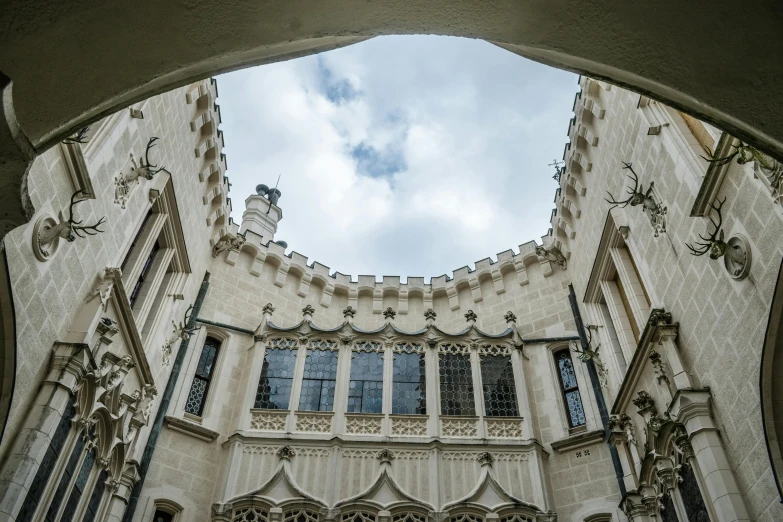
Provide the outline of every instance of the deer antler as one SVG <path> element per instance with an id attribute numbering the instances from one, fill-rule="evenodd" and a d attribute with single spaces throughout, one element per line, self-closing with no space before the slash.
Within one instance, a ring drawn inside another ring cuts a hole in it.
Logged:
<path id="1" fill-rule="evenodd" d="M 192 313 L 195 306 L 191 304 L 185 313 L 183 324 L 183 330 L 189 334 L 194 332 L 197 328 L 194 323 L 191 327 L 192 319 Z"/>
<path id="2" fill-rule="evenodd" d="M 692 255 L 697 256 L 703 255 L 710 251 L 713 244 L 722 239 L 718 237 L 722 232 L 721 228 L 722 224 L 722 214 L 721 209 L 726 200 L 725 196 L 722 200 L 718 200 L 718 204 L 717 207 L 714 203 L 710 203 L 711 208 L 717 213 L 718 217 L 717 223 L 713 218 L 711 214 L 707 216 L 714 228 L 713 232 L 709 233 L 709 237 L 704 237 L 703 235 L 699 234 L 700 241 L 693 242 L 696 246 L 686 243 L 686 247 L 688 247 Z"/>
<path id="3" fill-rule="evenodd" d="M 71 144 L 75 144 L 77 143 L 82 144 L 87 143 L 88 140 L 86 136 L 90 128 L 89 125 L 82 128 L 73 136 L 64 139 L 62 143 Z"/>
<path id="4" fill-rule="evenodd" d="M 157 169 L 157 165 L 153 164 L 152 163 L 149 157 L 150 150 L 157 145 L 158 137 L 151 137 L 148 142 L 145 152 L 145 164 L 151 176 L 163 170 L 163 167 Z"/>
<path id="5" fill-rule="evenodd" d="M 81 238 L 87 237 L 82 233 L 90 236 L 105 232 L 97 227 L 105 222 L 105 216 L 100 218 L 98 222 L 93 225 L 85 226 L 79 226 L 83 221 L 77 221 L 74 216 L 74 209 L 75 205 L 85 200 L 82 199 L 76 200 L 78 198 L 82 197 L 86 194 L 84 190 L 79 190 L 72 194 L 69 210 L 69 216 L 67 220 L 71 230 L 76 235 Z"/>
<path id="6" fill-rule="evenodd" d="M 607 191 L 607 193 L 611 199 L 604 199 L 609 203 L 615 206 L 621 205 L 621 208 L 628 206 L 636 195 L 641 192 L 637 190 L 639 186 L 638 181 L 638 177 L 632 167 L 632 164 L 623 162 L 623 169 L 631 170 L 629 175 L 627 176 L 632 179 L 634 186 L 633 188 L 626 188 L 627 193 L 631 195 L 626 200 L 616 201 L 613 195 Z"/>
<path id="7" fill-rule="evenodd" d="M 724 157 L 720 158 L 716 158 L 714 154 L 705 147 L 703 147 L 704 151 L 710 157 L 699 156 L 706 161 L 710 163 L 714 163 L 720 166 L 726 165 L 740 153 L 741 148 L 748 146 L 741 142 L 740 146 L 734 146 L 734 151 L 728 155 Z"/>

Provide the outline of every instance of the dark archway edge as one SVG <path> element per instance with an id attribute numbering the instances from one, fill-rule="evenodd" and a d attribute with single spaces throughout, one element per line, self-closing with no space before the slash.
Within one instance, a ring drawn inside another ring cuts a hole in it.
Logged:
<path id="1" fill-rule="evenodd" d="M 761 366 L 759 374 L 759 384 L 762 419 L 765 440 L 772 470 L 779 496 L 783 503 L 783 377 L 783 325 L 783 261 L 779 270 L 778 279 L 773 296 L 761 358 Z"/>

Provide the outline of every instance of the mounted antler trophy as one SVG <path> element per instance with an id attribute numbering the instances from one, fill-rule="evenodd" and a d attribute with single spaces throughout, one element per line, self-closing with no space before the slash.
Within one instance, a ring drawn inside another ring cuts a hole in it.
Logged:
<path id="1" fill-rule="evenodd" d="M 733 151 L 725 157 L 716 157 L 708 150 L 705 151 L 709 157 L 701 157 L 710 163 L 721 166 L 725 165 L 735 158 L 738 164 L 742 165 L 751 162 L 755 162 L 769 182 L 772 192 L 773 197 L 780 197 L 783 190 L 783 164 L 746 143 L 741 142 L 737 145 L 733 145 Z"/>
<path id="2" fill-rule="evenodd" d="M 724 241 L 724 232 L 722 228 L 722 207 L 726 200 L 725 196 L 723 200 L 719 200 L 717 205 L 710 203 L 711 208 L 717 213 L 717 223 L 710 214 L 708 217 L 714 229 L 707 237 L 699 234 L 700 241 L 695 241 L 694 244 L 686 243 L 686 246 L 694 256 L 701 256 L 708 253 L 711 259 L 716 260 L 723 256 L 725 267 L 733 278 L 740 280 L 747 276 L 750 268 L 751 258 L 751 252 L 749 244 L 746 238 L 740 234 L 731 237 L 728 241 Z"/>
<path id="3" fill-rule="evenodd" d="M 595 365 L 597 374 L 601 388 L 606 388 L 608 376 L 608 369 L 603 363 L 599 354 L 600 344 L 598 344 L 594 349 L 592 344 L 593 336 L 592 330 L 593 328 L 597 329 L 599 327 L 595 325 L 587 325 L 586 329 L 587 345 L 584 349 L 580 349 L 578 343 L 572 344 L 572 349 L 577 355 L 580 360 L 585 363 L 592 360 Z"/>
<path id="4" fill-rule="evenodd" d="M 74 135 L 64 139 L 62 143 L 69 144 L 84 144 L 88 142 L 87 134 L 90 129 L 89 125 L 82 128 Z"/>
<path id="5" fill-rule="evenodd" d="M 649 218 L 654 230 L 654 236 L 657 238 L 660 232 L 666 232 L 665 218 L 667 211 L 667 207 L 663 206 L 656 198 L 654 194 L 654 182 L 650 182 L 649 187 L 645 193 L 643 185 L 639 184 L 638 176 L 633 169 L 631 163 L 623 162 L 624 168 L 630 171 L 629 177 L 633 182 L 633 188 L 626 187 L 626 191 L 629 195 L 628 199 L 617 201 L 611 193 L 607 191 L 607 193 L 611 199 L 604 200 L 613 205 L 613 208 L 619 205 L 622 209 L 628 206 L 636 207 L 634 206 L 642 205 L 643 210 Z"/>
<path id="6" fill-rule="evenodd" d="M 148 180 L 152 180 L 156 174 L 164 170 L 164 167 L 159 167 L 151 162 L 149 155 L 152 148 L 157 145 L 158 137 L 151 137 L 146 146 L 144 158 L 139 160 L 139 165 L 137 165 L 135 160 L 131 154 L 132 168 L 128 174 L 121 173 L 115 179 L 115 203 L 119 203 L 124 209 L 132 189 L 140 177 Z"/>
<path id="7" fill-rule="evenodd" d="M 172 351 L 172 347 L 175 342 L 180 339 L 184 341 L 189 340 L 191 335 L 198 329 L 192 321 L 192 313 L 195 306 L 191 305 L 186 311 L 183 320 L 178 324 L 172 321 L 172 325 L 174 329 L 172 338 L 166 340 L 162 348 L 163 360 L 163 364 L 167 366 L 170 362 Z"/>
<path id="8" fill-rule="evenodd" d="M 98 227 L 105 222 L 105 217 L 101 217 L 99 221 L 93 225 L 81 226 L 82 221 L 76 221 L 74 214 L 74 206 L 84 201 L 85 191 L 80 190 L 72 194 L 67 220 L 64 216 L 63 211 L 58 212 L 58 221 L 46 214 L 41 216 L 35 224 L 33 234 L 33 249 L 36 256 L 40 261 L 46 261 L 52 257 L 57 250 L 61 238 L 69 242 L 75 241 L 77 237 L 83 238 L 105 232 Z"/>

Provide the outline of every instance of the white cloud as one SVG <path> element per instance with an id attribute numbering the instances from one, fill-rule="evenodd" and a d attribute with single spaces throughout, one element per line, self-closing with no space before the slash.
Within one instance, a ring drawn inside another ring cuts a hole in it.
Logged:
<path id="1" fill-rule="evenodd" d="M 417 36 L 379 38 L 321 55 L 240 71 L 219 77 L 218 84 L 236 221 L 240 221 L 244 201 L 258 183 L 273 184 L 282 173 L 280 205 L 284 214 L 276 238 L 287 240 L 289 247 L 342 273 L 435 277 L 546 234 L 555 188 L 548 163 L 561 156 L 576 85 L 576 76 L 530 62 L 480 40 Z"/>

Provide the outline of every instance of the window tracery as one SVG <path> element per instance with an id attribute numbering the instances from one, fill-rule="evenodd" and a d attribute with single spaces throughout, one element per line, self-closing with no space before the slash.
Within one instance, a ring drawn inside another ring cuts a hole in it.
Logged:
<path id="1" fill-rule="evenodd" d="M 464 513 L 460 514 L 449 516 L 449 522 L 483 522 L 484 518 L 474 514 L 468 513 Z"/>
<path id="2" fill-rule="evenodd" d="M 312 511 L 307 509 L 300 509 L 286 512 L 284 517 L 283 522 L 319 522 L 319 517 L 318 513 Z"/>
<path id="3" fill-rule="evenodd" d="M 512 515 L 507 515 L 500 518 L 500 522 L 533 522 L 532 518 L 519 514 L 510 514 Z"/>
<path id="4" fill-rule="evenodd" d="M 403 512 L 403 513 L 392 514 L 392 522 L 428 522 L 427 516 L 421 514 L 410 512 Z"/>
<path id="5" fill-rule="evenodd" d="M 680 469 L 679 473 L 681 480 L 678 486 L 687 517 L 689 521 L 698 522 L 710 522 L 710 518 L 700 489 L 693 468 L 687 464 L 683 464 Z"/>
<path id="6" fill-rule="evenodd" d="M 231 522 L 267 522 L 268 518 L 268 513 L 265 509 L 258 507 L 247 507 L 245 508 L 235 509 Z"/>
<path id="7" fill-rule="evenodd" d="M 352 511 L 354 512 L 344 513 L 341 516 L 341 522 L 376 522 L 378 517 L 374 514 L 361 511 Z"/>
<path id="8" fill-rule="evenodd" d="M 185 412 L 198 416 L 202 415 L 210 383 L 211 382 L 215 364 L 221 343 L 216 338 L 208 337 L 202 349 L 197 368 L 186 403 Z"/>

